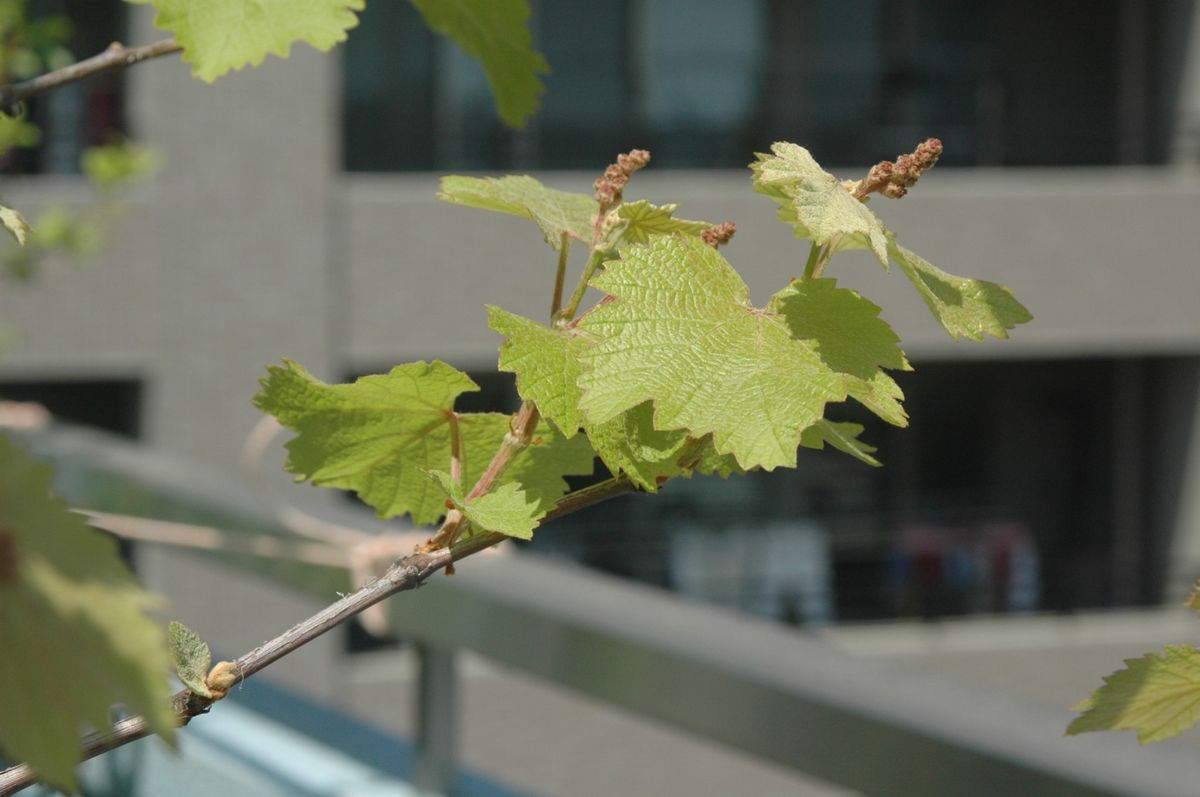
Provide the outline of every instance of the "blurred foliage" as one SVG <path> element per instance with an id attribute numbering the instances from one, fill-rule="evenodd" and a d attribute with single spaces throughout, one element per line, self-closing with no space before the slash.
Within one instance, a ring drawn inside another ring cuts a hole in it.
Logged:
<path id="1" fill-rule="evenodd" d="M 137 144 L 115 135 L 109 144 L 85 149 L 80 166 L 94 189 L 93 201 L 81 207 L 70 208 L 57 204 L 46 207 L 32 221 L 27 243 L 24 247 L 12 244 L 0 251 L 0 265 L 7 276 L 26 282 L 36 276 L 40 267 L 47 259 L 56 257 L 83 258 L 93 255 L 101 249 L 113 224 L 123 215 L 124 207 L 121 201 L 123 189 L 154 174 L 161 167 L 161 155 L 155 150 Z"/>
<path id="2" fill-rule="evenodd" d="M 105 145 L 87 148 L 82 154 L 80 169 L 93 187 L 93 197 L 85 206 L 69 207 L 59 204 L 47 206 L 31 218 L 29 235 L 24 247 L 14 241 L 0 247 L 0 274 L 19 281 L 29 281 L 49 258 L 77 259 L 93 255 L 103 246 L 109 229 L 123 215 L 120 200 L 124 188 L 153 174 L 161 167 L 161 157 L 155 150 L 138 145 L 113 132 Z M 36 16 L 29 0 L 0 0 L 0 84 L 19 81 L 69 65 L 76 59 L 67 46 L 74 32 L 72 21 L 63 14 Z M 0 115 L 0 159 L 11 149 L 37 147 L 42 141 L 41 130 L 23 114 L 17 118 Z"/>

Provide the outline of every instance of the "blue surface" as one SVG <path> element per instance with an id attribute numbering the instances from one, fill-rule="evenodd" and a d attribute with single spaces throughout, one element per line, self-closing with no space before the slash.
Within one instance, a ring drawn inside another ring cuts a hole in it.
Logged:
<path id="1" fill-rule="evenodd" d="M 410 742 L 262 680 L 251 680 L 230 692 L 229 699 L 272 720 L 378 770 L 398 778 L 407 779 L 413 762 L 413 747 Z M 455 797 L 529 797 L 523 793 L 512 790 L 469 771 L 460 769 Z M 203 722 L 203 716 L 193 721 Z M 218 704 L 213 710 L 221 710 Z"/>

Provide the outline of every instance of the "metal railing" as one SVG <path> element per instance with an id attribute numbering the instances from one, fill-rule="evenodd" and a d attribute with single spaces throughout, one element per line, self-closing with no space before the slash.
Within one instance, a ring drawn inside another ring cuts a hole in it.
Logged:
<path id="1" fill-rule="evenodd" d="M 455 772 L 453 651 L 470 650 L 553 683 L 568 686 L 672 726 L 869 795 L 1195 795 L 1200 778 L 1200 762 L 1182 750 L 1137 747 L 1129 737 L 1100 735 L 1064 740 L 1065 713 L 1000 692 L 894 662 L 856 657 L 787 627 L 686 602 L 661 591 L 528 555 L 471 560 L 465 573 L 390 601 L 390 624 L 397 634 L 416 640 L 422 662 L 415 780 L 428 789 L 451 791 Z M 79 430 L 57 428 L 28 437 L 35 452 L 60 466 L 60 485 L 69 500 L 110 511 L 157 513 L 172 519 L 203 518 L 206 523 L 253 533 L 285 534 L 242 485 L 123 442 Z M 311 573 L 230 556 L 229 564 L 302 587 Z M 328 572 L 319 588 L 327 592 Z"/>

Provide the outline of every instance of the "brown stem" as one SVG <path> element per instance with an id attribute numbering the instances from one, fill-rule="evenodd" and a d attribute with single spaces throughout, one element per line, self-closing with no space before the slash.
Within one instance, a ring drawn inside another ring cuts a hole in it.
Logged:
<path id="1" fill-rule="evenodd" d="M 485 471 L 465 498 L 468 502 L 489 492 L 517 454 L 529 445 L 540 417 L 538 410 L 532 402 L 525 401 L 511 423 L 511 431 L 505 437 L 500 447 Z"/>
<path id="2" fill-rule="evenodd" d="M 532 402 L 524 402 L 512 420 L 510 429 L 487 468 L 465 498 L 468 502 L 489 492 L 517 454 L 527 446 L 531 440 L 540 416 L 536 407 Z M 423 545 L 418 548 L 418 553 L 428 553 L 447 548 L 453 545 L 465 520 L 463 513 L 458 508 L 450 510 L 438 531 Z"/>
<path id="3" fill-rule="evenodd" d="M 13 118 L 21 113 L 23 102 L 28 98 L 105 72 L 128 67 L 146 60 L 178 52 L 184 49 L 172 37 L 150 44 L 129 48 L 115 41 L 102 53 L 62 68 L 19 83 L 0 86 L 0 112 Z"/>
<path id="4" fill-rule="evenodd" d="M 366 609 L 395 594 L 417 588 L 438 570 L 507 539 L 504 535 L 488 532 L 457 543 L 453 548 L 411 555 L 394 562 L 383 575 L 237 659 L 234 664 L 244 680 Z M 81 762 L 149 735 L 151 731 L 143 717 L 135 715 L 117 722 L 109 732 L 88 734 L 83 738 Z M 621 476 L 566 495 L 546 515 L 544 521 L 555 519 L 636 489 L 627 477 Z M 36 774 L 26 765 L 18 764 L 0 772 L 0 797 L 6 797 L 37 782 Z M 207 712 L 213 701 L 200 699 L 185 689 L 172 696 L 172 705 L 182 727 L 194 717 Z"/>

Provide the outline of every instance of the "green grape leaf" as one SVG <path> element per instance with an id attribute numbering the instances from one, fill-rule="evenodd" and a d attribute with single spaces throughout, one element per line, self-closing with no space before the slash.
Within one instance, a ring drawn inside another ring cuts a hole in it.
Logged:
<path id="1" fill-rule="evenodd" d="M 593 220 L 599 209 L 598 203 L 590 196 L 559 191 L 544 186 L 534 178 L 525 175 L 496 178 L 479 178 L 451 175 L 442 178 L 437 196 L 441 200 L 461 205 L 514 215 L 534 221 L 542 231 L 546 241 L 555 251 L 561 250 L 563 233 L 590 244 L 593 237 Z"/>
<path id="2" fill-rule="evenodd" d="M 488 305 L 489 326 L 507 339 L 500 349 L 499 370 L 516 374 L 518 392 L 523 399 L 534 403 L 543 417 L 552 422 L 568 439 L 575 435 L 584 420 L 578 406 L 580 391 L 576 383 L 583 370 L 579 355 L 586 344 L 576 330 L 550 328 L 497 307 Z"/>
<path id="3" fill-rule="evenodd" d="M 645 200 L 621 203 L 616 210 L 617 216 L 625 222 L 622 238 L 624 244 L 639 244 L 646 243 L 651 235 L 668 235 L 674 233 L 680 233 L 697 236 L 708 228 L 714 226 L 710 222 L 677 219 L 672 216 L 679 206 L 674 203 L 656 206 Z"/>
<path id="4" fill-rule="evenodd" d="M 907 426 L 907 416 L 900 404 L 903 394 L 898 385 L 882 369 L 912 370 L 899 346 L 899 337 L 880 316 L 880 308 L 854 291 L 838 287 L 835 279 L 816 279 L 793 282 L 773 297 L 772 307 L 784 316 L 794 337 L 811 342 L 830 370 L 843 374 L 848 394 L 893 425 Z"/>
<path id="5" fill-rule="evenodd" d="M 846 387 L 849 395 L 880 418 L 897 427 L 904 427 L 908 425 L 908 416 L 901 403 L 904 397 L 900 386 L 886 373 L 879 371 L 870 380 L 864 380 L 853 377 L 846 377 Z"/>
<path id="6" fill-rule="evenodd" d="M 538 76 L 550 72 L 544 56 L 532 49 L 532 39 L 528 25 L 530 10 L 527 0 L 411 0 L 430 28 L 450 38 L 483 66 L 495 97 L 499 116 L 511 127 L 520 128 L 536 110 L 544 87 Z"/>
<path id="7" fill-rule="evenodd" d="M 537 501 L 531 500 L 518 483 L 510 482 L 501 485 L 492 491 L 470 501 L 465 500 L 462 486 L 454 484 L 448 473 L 430 470 L 429 474 L 474 527 L 487 531 L 497 532 L 515 538 L 528 540 L 532 538 L 533 533 L 545 511 L 540 509 Z"/>
<path id="8" fill-rule="evenodd" d="M 397 365 L 389 374 L 362 377 L 351 384 L 331 385 L 318 380 L 296 363 L 285 360 L 283 366 L 270 366 L 260 392 L 253 398 L 256 406 L 299 434 L 286 445 L 289 453 L 286 469 L 317 485 L 353 490 L 383 518 L 410 513 L 417 524 L 431 524 L 444 514 L 443 499 L 423 473 L 428 469 L 448 467 L 451 454 L 450 414 L 457 395 L 479 389 L 465 374 L 440 361 Z M 507 425 L 490 420 L 482 423 L 458 421 L 464 440 L 463 460 L 481 472 L 492 452 L 485 447 L 503 438 Z"/>
<path id="9" fill-rule="evenodd" d="M 1083 713 L 1071 722 L 1067 730 L 1068 735 L 1105 730 L 1135 730 L 1142 744 L 1170 738 L 1193 726 L 1200 718 L 1200 650 L 1187 645 L 1167 645 L 1164 655 L 1148 654 L 1140 659 L 1126 659 L 1124 668 L 1104 677 L 1104 684 L 1074 709 Z"/>
<path id="10" fill-rule="evenodd" d="M 200 4 L 191 0 L 128 0 L 135 3 L 151 3 L 157 10 L 154 26 L 170 32 L 183 47 L 183 60 L 191 64 L 193 75 L 210 83 L 231 70 L 238 70 L 246 65 L 259 66 L 268 54 L 287 59 L 292 43 L 304 41 L 322 52 L 345 40 L 347 30 L 357 25 L 357 12 L 364 8 L 365 0 L 208 0 Z"/>
<path id="11" fill-rule="evenodd" d="M 170 666 L 162 628 L 146 613 L 160 601 L 140 587 L 119 557 L 114 540 L 94 530 L 51 493 L 52 469 L 31 459 L 6 438 L 0 437 L 0 637 L 3 641 L 0 669 L 0 747 L 9 761 L 27 761 L 44 781 L 68 790 L 76 789 L 74 770 L 80 759 L 79 737 L 84 725 L 103 730 L 110 726 L 110 706 L 117 702 L 145 716 L 152 730 L 171 741 L 175 726 L 167 675 Z"/>
<path id="12" fill-rule="evenodd" d="M 540 516 L 551 509 L 556 501 L 569 490 L 569 486 L 563 477 L 570 475 L 584 476 L 593 473 L 595 455 L 586 438 L 580 435 L 568 440 L 546 423 L 540 422 L 535 430 L 531 443 L 514 458 L 498 482 L 498 487 L 511 482 L 517 484 L 536 505 Z M 464 483 L 474 484 L 482 474 L 464 469 Z M 508 428 L 509 416 L 500 415 L 506 432 Z M 499 445 L 492 445 L 493 453 Z"/>
<path id="13" fill-rule="evenodd" d="M 887 231 L 880 219 L 860 200 L 856 198 L 832 175 L 822 169 L 805 148 L 785 141 L 772 144 L 772 155 L 757 153 L 755 162 L 751 166 L 755 190 L 780 204 L 779 218 L 793 227 L 798 238 L 811 240 L 819 246 L 834 240 L 835 250 L 864 249 L 871 251 L 884 267 L 888 268 Z"/>
<path id="14" fill-rule="evenodd" d="M 826 402 L 844 400 L 847 395 L 842 376 L 829 370 L 810 341 L 796 340 L 780 312 L 752 307 L 747 286 L 719 252 L 695 238 L 655 236 L 647 245 L 629 248 L 591 283 L 610 295 L 579 320 L 579 327 L 595 337 L 597 343 L 582 355 L 587 369 L 579 380 L 583 393 L 580 405 L 591 426 L 598 425 L 647 400 L 654 401 L 654 427 L 662 430 L 683 429 L 696 438 L 712 433 L 716 452 L 735 456 L 741 468 L 794 466 L 801 430 L 821 419 Z"/>
<path id="15" fill-rule="evenodd" d="M 180 680 L 192 693 L 211 700 L 213 696 L 205 680 L 212 664 L 211 650 L 192 629 L 177 621 L 173 621 L 168 625 L 167 638 L 174 668 Z"/>
<path id="16" fill-rule="evenodd" d="M 852 456 L 867 464 L 878 467 L 882 464 L 871 455 L 876 448 L 857 439 L 865 428 L 858 424 L 822 420 L 801 432 L 801 446 L 822 451 L 827 443 L 839 450 Z"/>
<path id="17" fill-rule="evenodd" d="M 19 211 L 6 206 L 0 205 L 0 222 L 9 232 L 20 246 L 25 246 L 31 227 L 27 221 Z"/>
<path id="18" fill-rule="evenodd" d="M 653 428 L 653 404 L 647 401 L 598 425 L 587 427 L 587 435 L 595 451 L 613 474 L 623 472 L 639 487 L 649 492 L 657 492 L 660 479 L 669 479 L 686 473 L 678 461 L 689 439 L 687 432 L 679 430 L 664 431 Z"/>
<path id="19" fill-rule="evenodd" d="M 364 376 L 352 384 L 330 385 L 315 378 L 299 365 L 288 360 L 281 366 L 271 366 L 254 403 L 299 435 L 288 443 L 288 470 L 316 485 L 354 490 L 384 518 L 410 513 L 417 524 L 435 523 L 445 512 L 444 497 L 426 475 L 428 471 L 449 467 L 451 459 L 451 420 L 455 420 L 461 440 L 460 454 L 464 483 L 473 484 L 481 476 L 509 430 L 510 416 L 496 413 L 468 413 L 452 415 L 452 405 L 459 394 L 479 389 L 465 374 L 440 361 L 399 365 L 386 375 Z M 563 475 L 587 475 L 593 467 L 593 454 L 583 439 L 567 441 L 543 423 L 535 432 L 535 443 L 516 456 L 501 481 L 520 481 L 535 500 L 551 505 L 567 488 Z"/>
<path id="20" fill-rule="evenodd" d="M 1008 330 L 1032 320 L 1032 315 L 1015 297 L 1007 287 L 995 283 L 952 275 L 942 271 L 893 240 L 889 244 L 890 254 L 914 286 L 934 316 L 953 339 L 964 337 L 981 342 L 986 334 L 1006 340 Z"/>

